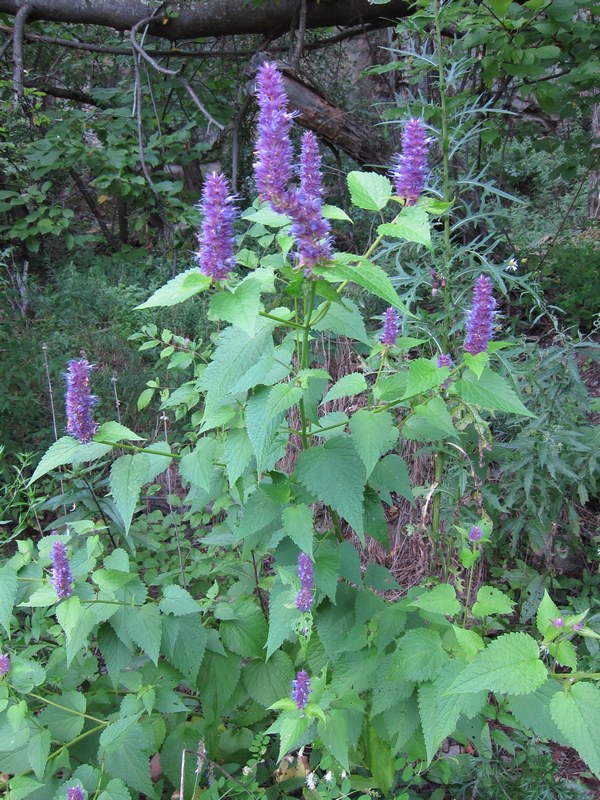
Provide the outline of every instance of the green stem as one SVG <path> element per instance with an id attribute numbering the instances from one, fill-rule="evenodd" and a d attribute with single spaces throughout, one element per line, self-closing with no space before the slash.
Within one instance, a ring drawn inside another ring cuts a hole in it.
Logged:
<path id="1" fill-rule="evenodd" d="M 87 731 L 86 731 L 71 740 L 49 755 L 48 762 L 58 757 L 63 751 L 67 750 L 74 745 L 88 736 L 106 728 L 111 723 L 105 722 Z"/>
<path id="2" fill-rule="evenodd" d="M 316 292 L 316 283 L 311 281 L 308 293 L 305 297 L 304 304 L 303 330 L 300 354 L 300 369 L 307 369 L 310 363 L 309 340 L 309 334 L 311 323 L 311 318 Z M 299 407 L 301 418 L 301 437 L 304 449 L 308 448 L 308 439 L 307 422 L 303 398 L 299 402 Z"/>
<path id="3" fill-rule="evenodd" d="M 463 628 L 466 628 L 467 621 L 468 615 L 470 608 L 471 594 L 473 579 L 475 562 L 473 562 L 470 567 L 468 583 L 466 597 L 464 614 L 463 619 Z M 472 550 L 475 551 L 475 544 L 472 544 Z"/>
<path id="4" fill-rule="evenodd" d="M 153 455 L 155 455 L 172 458 L 178 460 L 184 457 L 179 454 L 154 450 L 120 442 L 113 442 L 94 439 L 94 442 L 117 448 Z"/>
<path id="5" fill-rule="evenodd" d="M 560 680 L 567 680 L 573 682 L 584 679 L 600 680 L 600 672 L 577 672 L 573 673 L 568 673 L 562 674 L 556 673 L 552 673 L 551 677 Z"/>
<path id="6" fill-rule="evenodd" d="M 110 723 L 99 719 L 92 716 L 55 702 L 49 699 L 27 691 L 27 695 L 40 701 L 46 704 L 68 712 L 74 715 L 83 717 L 92 721 L 99 723 L 103 727 L 108 726 Z"/>
<path id="7" fill-rule="evenodd" d="M 292 328 L 301 330 L 304 327 L 301 324 L 280 318 L 274 315 L 270 314 L 266 312 L 259 312 L 259 316 L 275 321 L 281 324 Z"/>

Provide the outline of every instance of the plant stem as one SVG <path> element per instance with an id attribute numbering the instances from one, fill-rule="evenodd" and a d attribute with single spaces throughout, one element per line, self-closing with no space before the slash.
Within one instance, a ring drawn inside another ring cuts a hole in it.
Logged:
<path id="1" fill-rule="evenodd" d="M 316 283 L 311 280 L 309 290 L 304 300 L 303 332 L 300 353 L 300 369 L 307 369 L 310 363 L 309 342 L 309 334 L 311 323 L 311 319 L 316 291 Z M 299 407 L 301 418 L 301 437 L 304 449 L 308 448 L 308 442 L 307 423 L 304 402 L 301 398 L 299 402 Z"/>
<path id="2" fill-rule="evenodd" d="M 162 456 L 179 460 L 184 457 L 182 455 L 170 452 L 164 452 L 141 447 L 136 445 L 127 444 L 122 442 L 112 442 L 94 438 L 94 442 L 116 448 L 118 448 L 146 454 Z"/>
<path id="3" fill-rule="evenodd" d="M 45 697 L 43 697 L 31 692 L 26 692 L 27 695 L 44 703 L 62 710 L 98 723 L 103 727 L 107 726 L 111 723 L 99 719 L 87 714 L 55 702 Z"/>

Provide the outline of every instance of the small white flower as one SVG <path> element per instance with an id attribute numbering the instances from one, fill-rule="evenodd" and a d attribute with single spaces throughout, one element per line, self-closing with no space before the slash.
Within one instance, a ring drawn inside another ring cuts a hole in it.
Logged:
<path id="1" fill-rule="evenodd" d="M 326 783 L 331 784 L 334 782 L 334 776 L 332 772 L 333 771 L 327 771 L 323 778 Z"/>
<path id="2" fill-rule="evenodd" d="M 252 773 L 252 769 L 250 766 L 246 765 L 247 766 L 244 766 L 242 771 L 244 776 L 248 776 Z"/>
<path id="3" fill-rule="evenodd" d="M 347 777 L 347 773 L 344 769 L 341 774 L 341 779 L 343 780 Z"/>
<path id="4" fill-rule="evenodd" d="M 314 772 L 310 772 L 307 777 L 306 780 L 306 784 L 308 788 L 313 792 L 316 788 L 317 782 L 317 778 Z"/>
<path id="5" fill-rule="evenodd" d="M 518 268 L 518 264 L 516 259 L 515 257 L 511 257 L 508 261 L 506 266 L 505 269 L 510 272 L 516 272 Z"/>

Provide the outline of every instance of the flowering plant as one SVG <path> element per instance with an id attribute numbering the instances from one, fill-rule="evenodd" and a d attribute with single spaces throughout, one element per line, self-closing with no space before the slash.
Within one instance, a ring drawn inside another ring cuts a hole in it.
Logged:
<path id="1" fill-rule="evenodd" d="M 444 484 L 444 458 L 436 460 L 436 479 L 427 487 L 412 486 L 401 443 L 419 443 L 443 456 L 455 449 L 471 464 L 491 440 L 490 421 L 497 414 L 532 416 L 494 356 L 506 343 L 493 339 L 497 319 L 492 280 L 483 272 L 476 280 L 470 311 L 449 309 L 461 334 L 431 342 L 400 335 L 414 318 L 376 258 L 383 243 L 397 240 L 432 249 L 430 216 L 446 218 L 451 204 L 426 195 L 426 158 L 431 136 L 420 118 L 409 119 L 392 180 L 376 172 L 350 172 L 348 186 L 354 208 L 382 214 L 376 237 L 360 255 L 335 251 L 329 220 L 350 221 L 344 211 L 324 204 L 317 140 L 304 133 L 297 176 L 290 137 L 293 122 L 276 65 L 266 63 L 258 74 L 259 131 L 256 148 L 256 184 L 261 200 L 241 215 L 247 230 L 234 243 L 236 204 L 223 174 L 209 175 L 203 196 L 197 263 L 157 291 L 141 307 L 170 306 L 209 291 L 211 318 L 222 324 L 212 350 L 187 383 L 162 398 L 162 410 L 191 416 L 188 438 L 176 448 L 165 439 L 149 443 L 116 421 L 98 425 L 92 418 L 91 367 L 86 360 L 70 362 L 67 393 L 68 431 L 41 458 L 31 482 L 69 465 L 83 507 L 88 472 L 114 454 L 107 486 L 91 492 L 96 511 L 66 513 L 38 546 L 26 540 L 0 570 L 0 622 L 5 632 L 0 663 L 0 765 L 16 797 L 120 800 L 141 794 L 154 799 L 178 789 L 182 798 L 214 797 L 215 773 L 254 750 L 257 735 L 270 737 L 239 779 L 242 790 L 269 782 L 291 753 L 311 745 L 311 761 L 303 775 L 311 792 L 318 783 L 390 794 L 406 785 L 398 758 L 424 767 L 437 760 L 447 736 L 484 750 L 496 718 L 575 746 L 593 770 L 600 773 L 598 744 L 587 721 L 589 709 L 600 710 L 600 691 L 577 668 L 576 637 L 597 637 L 583 613 L 569 617 L 544 595 L 536 621 L 547 664 L 533 635 L 513 627 L 513 599 L 492 585 L 472 586 L 473 568 L 493 530 L 490 516 L 479 500 L 483 462 L 444 523 L 463 534 L 465 575 L 431 586 L 400 587 L 391 571 L 365 558 L 367 537 L 390 546 L 386 509 L 426 494 L 424 521 L 431 500 L 433 521 L 416 532 L 423 542 L 443 539 L 439 500 Z M 315 344 L 321 335 L 344 336 L 361 349 L 361 366 L 335 380 L 317 357 Z M 141 491 L 161 477 L 169 489 L 168 535 L 155 542 L 154 514 L 141 503 Z M 367 290 L 383 312 L 383 326 L 370 333 L 349 288 Z M 174 477 L 186 491 L 183 515 L 175 514 Z M 327 403 L 345 400 L 344 410 L 326 412 Z M 175 567 L 156 561 L 172 549 Z M 23 634 L 13 649 L 9 637 L 15 629 Z"/>

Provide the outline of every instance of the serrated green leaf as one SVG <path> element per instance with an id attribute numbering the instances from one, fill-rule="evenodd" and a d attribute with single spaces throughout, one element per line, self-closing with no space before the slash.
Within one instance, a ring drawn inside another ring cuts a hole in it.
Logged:
<path id="1" fill-rule="evenodd" d="M 208 652 L 204 660 L 198 680 L 198 688 L 202 703 L 203 717 L 209 721 L 214 721 L 221 715 L 238 684 L 241 671 L 241 661 L 239 656 L 232 654 L 223 655 L 213 652 Z"/>
<path id="2" fill-rule="evenodd" d="M 249 465 L 253 455 L 251 443 L 245 430 L 239 429 L 234 429 L 229 431 L 225 443 L 225 459 L 230 485 L 232 487 L 244 473 Z"/>
<path id="3" fill-rule="evenodd" d="M 213 295 L 210 301 L 209 320 L 223 320 L 238 326 L 248 332 L 249 335 L 253 335 L 261 306 L 260 296 L 262 287 L 262 283 L 251 274 L 244 279 L 233 291 L 223 290 Z"/>
<path id="4" fill-rule="evenodd" d="M 356 206 L 367 210 L 378 211 L 382 209 L 387 205 L 392 193 L 391 183 L 385 176 L 372 172 L 350 171 L 347 176 L 347 182 L 351 197 L 351 202 Z"/>
<path id="5" fill-rule="evenodd" d="M 296 593 L 288 587 L 277 581 L 272 586 L 269 597 L 269 623 L 266 658 L 269 659 L 273 653 L 277 651 L 283 642 L 293 634 L 300 615 L 294 604 Z"/>
<path id="6" fill-rule="evenodd" d="M 434 587 L 430 590 L 426 590 L 414 600 L 411 600 L 411 605 L 428 612 L 445 615 L 455 615 L 459 613 L 461 607 L 456 597 L 456 592 L 453 586 L 449 584 L 441 584 Z"/>
<path id="7" fill-rule="evenodd" d="M 322 207 L 322 214 L 324 218 L 330 219 L 347 221 L 352 222 L 352 220 L 346 213 L 343 209 L 333 205 L 325 204 Z"/>
<path id="8" fill-rule="evenodd" d="M 272 210 L 268 204 L 266 204 L 258 210 L 251 210 L 249 213 L 245 212 L 242 216 L 243 219 L 256 223 L 272 227 L 282 227 L 290 223 L 290 219 L 287 215 L 278 213 Z"/>
<path id="9" fill-rule="evenodd" d="M 282 383 L 274 386 L 270 389 L 265 413 L 267 423 L 274 419 L 279 420 L 287 411 L 299 402 L 305 391 L 301 388 L 289 383 Z"/>
<path id="10" fill-rule="evenodd" d="M 264 649 L 268 633 L 267 622 L 260 610 L 256 609 L 253 613 L 243 616 L 238 619 L 221 621 L 220 628 L 220 635 L 225 646 L 228 650 L 244 657 L 260 657 L 264 655 Z"/>
<path id="11" fill-rule="evenodd" d="M 484 617 L 495 614 L 511 614 L 515 603 L 505 594 L 496 588 L 488 586 L 481 586 L 478 592 L 476 601 L 471 610 L 474 616 Z"/>
<path id="12" fill-rule="evenodd" d="M 523 404 L 508 382 L 501 376 L 486 367 L 479 378 L 469 369 L 455 385 L 457 392 L 465 401 L 489 410 L 496 410 L 531 417 L 536 417 Z"/>
<path id="13" fill-rule="evenodd" d="M 116 444 L 122 441 L 140 441 L 144 438 L 139 436 L 133 431 L 127 427 L 115 421 L 109 421 L 100 426 L 96 433 L 94 438 L 99 442 Z"/>
<path id="14" fill-rule="evenodd" d="M 121 671 L 128 666 L 133 656 L 133 652 L 124 644 L 111 627 L 107 624 L 102 624 L 99 629 L 97 635 L 98 646 L 103 658 L 110 678 L 114 685 L 118 684 Z"/>
<path id="15" fill-rule="evenodd" d="M 0 623 L 5 630 L 10 638 L 10 624 L 17 591 L 18 584 L 16 571 L 7 565 L 0 568 Z"/>
<path id="16" fill-rule="evenodd" d="M 435 441 L 446 438 L 458 439 L 459 435 L 453 423 L 452 418 L 443 400 L 439 397 L 434 397 L 426 403 L 416 407 L 414 415 L 408 419 L 403 428 L 403 433 L 406 438 L 414 439 L 420 441 Z"/>
<path id="17" fill-rule="evenodd" d="M 177 669 L 193 684 L 197 676 L 204 657 L 208 635 L 199 618 L 187 615 L 183 617 L 165 616 L 162 620 L 162 641 L 161 650 L 169 662 Z"/>
<path id="18" fill-rule="evenodd" d="M 147 603 L 142 606 L 129 608 L 125 617 L 126 630 L 131 638 L 148 656 L 153 663 L 157 666 L 159 656 L 162 628 L 159 607 L 153 603 Z"/>
<path id="19" fill-rule="evenodd" d="M 407 387 L 402 399 L 404 400 L 424 393 L 439 386 L 447 379 L 449 372 L 448 366 L 439 368 L 430 359 L 418 358 L 410 362 Z"/>
<path id="20" fill-rule="evenodd" d="M 125 717 L 108 726 L 102 733 L 100 737 L 99 762 L 103 761 L 106 772 L 115 778 L 119 778 L 137 790 L 146 794 L 152 798 L 156 797 L 150 777 L 149 760 L 153 744 L 151 735 L 139 722 L 137 717 Z"/>
<path id="21" fill-rule="evenodd" d="M 315 557 L 314 571 L 315 577 L 315 587 L 325 594 L 334 602 L 337 590 L 340 566 L 340 559 L 337 549 L 328 542 L 321 542 Z"/>
<path id="22" fill-rule="evenodd" d="M 328 504 L 349 523 L 361 540 L 363 535 L 363 500 L 365 476 L 365 468 L 350 438 L 340 436 L 327 441 L 324 445 L 311 448 L 300 453 L 296 465 L 295 476 L 304 486 L 320 500 Z"/>
<path id="23" fill-rule="evenodd" d="M 396 454 L 391 454 L 386 456 L 377 463 L 369 479 L 369 483 L 379 494 L 382 500 L 390 506 L 394 504 L 391 493 L 395 493 L 414 503 L 414 497 L 410 483 L 410 477 L 407 466 L 402 457 Z"/>
<path id="24" fill-rule="evenodd" d="M 179 471 L 184 480 L 193 486 L 197 486 L 207 492 L 210 490 L 211 478 L 213 471 L 213 458 L 216 445 L 216 440 L 209 437 L 205 437 L 200 439 L 192 452 L 185 455 L 179 462 Z"/>
<path id="25" fill-rule="evenodd" d="M 547 669 L 540 659 L 538 645 L 532 637 L 522 632 L 511 632 L 503 635 L 491 642 L 463 671 L 447 693 L 466 693 L 484 690 L 515 695 L 527 694 L 536 690 L 547 680 Z"/>
<path id="26" fill-rule="evenodd" d="M 148 467 L 143 455 L 122 455 L 112 464 L 109 481 L 110 489 L 118 511 L 123 521 L 125 534 L 127 536 L 141 491 L 146 482 Z"/>
<path id="27" fill-rule="evenodd" d="M 75 690 L 52 696 L 53 705 L 47 705 L 39 716 L 39 722 L 47 728 L 53 739 L 59 742 L 65 743 L 76 737 L 82 732 L 85 723 L 86 701 L 85 695 Z"/>
<path id="28" fill-rule="evenodd" d="M 561 615 L 559 610 L 550 597 L 546 589 L 544 593 L 536 613 L 536 627 L 545 640 L 554 638 L 559 634 L 560 629 L 552 624 L 554 621 L 560 619 Z"/>
<path id="29" fill-rule="evenodd" d="M 23 800 L 38 789 L 43 787 L 45 785 L 28 776 L 22 775 L 11 778 L 9 785 L 9 794 L 6 796 L 12 800 Z"/>
<path id="30" fill-rule="evenodd" d="M 121 779 L 113 778 L 108 783 L 99 796 L 97 800 L 131 800 L 131 795 L 125 784 Z"/>
<path id="31" fill-rule="evenodd" d="M 63 436 L 51 445 L 38 464 L 33 474 L 28 483 L 30 485 L 44 475 L 60 466 L 71 463 L 72 459 L 82 444 L 78 440 L 68 436 Z"/>
<path id="32" fill-rule="evenodd" d="M 253 660 L 248 663 L 243 671 L 242 680 L 244 685 L 250 696 L 263 706 L 268 707 L 277 700 L 289 694 L 291 682 L 294 677 L 294 668 L 290 657 L 282 651 L 277 651 L 272 656 L 269 661 Z"/>
<path id="33" fill-rule="evenodd" d="M 428 249 L 432 249 L 430 224 L 429 217 L 426 211 L 423 207 L 415 206 L 410 206 L 403 209 L 394 222 L 381 224 L 378 228 L 378 232 L 380 235 L 403 239 L 408 242 L 416 243 L 425 245 Z"/>
<path id="34" fill-rule="evenodd" d="M 312 512 L 308 506 L 304 504 L 298 504 L 284 509 L 282 516 L 284 529 L 286 534 L 297 546 L 302 551 L 312 557 L 314 533 L 313 524 L 313 516 Z"/>
<path id="35" fill-rule="evenodd" d="M 600 689 L 588 682 L 577 682 L 566 692 L 556 692 L 550 702 L 550 710 L 553 721 L 565 737 L 569 745 L 574 747 L 596 776 L 600 776 L 600 726 L 598 722 L 600 718 Z"/>
<path id="36" fill-rule="evenodd" d="M 363 373 L 351 373 L 341 378 L 331 387 L 322 400 L 320 404 L 322 405 L 327 402 L 346 397 L 354 396 L 367 390 L 367 383 Z"/>
<path id="37" fill-rule="evenodd" d="M 550 643 L 548 646 L 549 654 L 555 659 L 557 663 L 570 668 L 572 671 L 576 671 L 577 667 L 577 654 L 574 645 L 569 640 L 563 640 L 557 643 Z"/>
<path id="38" fill-rule="evenodd" d="M 147 388 L 141 392 L 138 398 L 137 403 L 137 410 L 140 411 L 147 407 L 152 400 L 156 389 L 151 388 Z"/>
<path id="39" fill-rule="evenodd" d="M 441 637 L 436 631 L 425 629 L 414 629 L 408 631 L 399 641 L 398 648 L 393 657 L 392 664 L 388 674 L 391 679 L 398 679 L 412 681 L 420 681 L 427 680 L 433 677 L 448 658 L 443 648 Z"/>
<path id="40" fill-rule="evenodd" d="M 351 281 L 384 300 L 389 304 L 401 310 L 406 315 L 415 318 L 402 301 L 393 287 L 387 273 L 380 267 L 366 259 L 354 256 L 355 265 L 336 262 L 335 266 L 329 267 L 323 274 L 323 278 L 332 282 L 345 281 Z"/>
<path id="41" fill-rule="evenodd" d="M 352 434 L 354 445 L 365 467 L 367 477 L 370 476 L 380 457 L 389 451 L 397 441 L 399 433 L 393 416 L 387 411 L 376 413 L 367 409 L 360 409 L 352 415 L 350 422 L 350 429 Z"/>
<path id="42" fill-rule="evenodd" d="M 332 332 L 367 344 L 371 343 L 366 329 L 362 315 L 357 305 L 352 300 L 344 299 L 344 304 L 335 304 L 326 309 L 326 303 L 321 304 L 315 311 L 315 317 L 325 310 L 325 316 L 318 322 L 311 326 L 312 330 Z M 331 285 L 330 290 L 337 294 Z"/>
<path id="43" fill-rule="evenodd" d="M 43 780 L 51 744 L 51 734 L 49 730 L 41 730 L 33 734 L 28 743 L 27 751 L 30 764 L 38 780 Z"/>
<path id="44" fill-rule="evenodd" d="M 508 708 L 520 724 L 531 729 L 535 735 L 543 739 L 552 741 L 565 745 L 566 741 L 553 721 L 550 712 L 550 703 L 554 694 L 563 692 L 558 681 L 547 680 L 538 690 L 518 697 L 509 697 L 507 701 Z"/>
<path id="45" fill-rule="evenodd" d="M 259 387 L 248 400 L 246 407 L 246 429 L 256 458 L 257 470 L 259 474 L 273 468 L 275 464 L 284 454 L 283 450 L 286 439 L 278 433 L 277 429 L 284 413 L 282 411 L 278 416 L 268 419 L 267 414 L 271 390 L 267 387 Z"/>
<path id="46" fill-rule="evenodd" d="M 89 607 L 83 608 L 77 596 L 73 595 L 66 600 L 59 603 L 56 610 L 56 617 L 61 627 L 65 631 L 67 664 L 68 667 L 80 649 L 87 645 L 89 635 L 96 624 L 96 616 Z"/>
<path id="47" fill-rule="evenodd" d="M 171 614 L 175 616 L 185 616 L 189 614 L 197 614 L 201 612 L 201 607 L 188 591 L 178 585 L 174 584 L 165 586 L 163 590 L 163 596 L 159 603 L 159 607 L 163 614 Z"/>
<path id="48" fill-rule="evenodd" d="M 136 306 L 134 310 L 138 310 L 146 308 L 165 307 L 176 305 L 201 292 L 209 288 L 212 282 L 211 278 L 202 274 L 199 268 L 193 268 L 178 275 L 154 292 L 149 299 L 140 305 Z"/>

